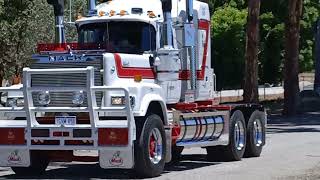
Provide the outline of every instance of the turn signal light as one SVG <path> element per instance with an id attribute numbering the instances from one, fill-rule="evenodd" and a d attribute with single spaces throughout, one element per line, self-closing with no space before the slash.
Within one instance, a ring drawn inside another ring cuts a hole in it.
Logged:
<path id="1" fill-rule="evenodd" d="M 0 144 L 3 145 L 22 145 L 26 143 L 25 140 L 25 129 L 23 128 L 0 128 Z"/>
<path id="2" fill-rule="evenodd" d="M 134 75 L 134 81 L 137 82 L 141 82 L 142 80 L 142 75 Z"/>
<path id="3" fill-rule="evenodd" d="M 98 131 L 98 144 L 101 145 L 108 145 L 113 146 L 113 145 L 117 146 L 118 145 L 123 146 L 128 144 L 128 129 L 126 128 L 100 128 Z"/>

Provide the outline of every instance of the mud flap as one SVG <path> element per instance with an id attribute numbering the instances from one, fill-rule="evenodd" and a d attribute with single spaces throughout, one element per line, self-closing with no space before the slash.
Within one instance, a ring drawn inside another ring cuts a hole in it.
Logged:
<path id="1" fill-rule="evenodd" d="M 25 149 L 0 149 L 0 166 L 3 167 L 29 167 L 30 165 L 30 151 Z"/>
<path id="2" fill-rule="evenodd" d="M 106 169 L 118 168 L 125 169 L 132 169 L 134 165 L 134 153 L 133 148 L 125 148 L 127 149 L 115 150 L 100 150 L 99 153 L 99 157 L 100 167 Z"/>

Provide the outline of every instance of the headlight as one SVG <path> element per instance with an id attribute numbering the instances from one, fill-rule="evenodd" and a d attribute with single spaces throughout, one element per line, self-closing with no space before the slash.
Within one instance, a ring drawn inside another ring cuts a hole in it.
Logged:
<path id="1" fill-rule="evenodd" d="M 23 107 L 24 105 L 24 99 L 22 98 L 18 98 L 16 102 L 16 105 L 19 107 Z"/>
<path id="2" fill-rule="evenodd" d="M 80 105 L 83 104 L 84 100 L 84 96 L 83 91 L 78 91 L 80 92 L 74 92 L 73 95 L 72 103 L 76 105 Z"/>
<path id="3" fill-rule="evenodd" d="M 5 106 L 10 107 L 17 107 L 17 99 L 15 98 L 8 98 L 6 103 L 7 105 Z"/>
<path id="4" fill-rule="evenodd" d="M 22 98 L 8 98 L 6 104 L 7 107 L 23 107 L 24 105 L 24 99 Z"/>
<path id="5" fill-rule="evenodd" d="M 51 100 L 50 97 L 49 91 L 44 91 L 46 92 L 39 92 L 38 95 L 38 100 L 39 104 L 44 106 L 49 104 Z"/>
<path id="6" fill-rule="evenodd" d="M 125 103 L 125 97 L 121 96 L 117 96 L 119 97 L 111 97 L 111 104 L 114 105 L 124 105 Z"/>
<path id="7" fill-rule="evenodd" d="M 125 97 L 121 96 L 117 96 L 119 97 L 111 97 L 111 104 L 114 105 L 125 105 L 126 101 L 125 103 Z M 130 104 L 132 108 L 135 106 L 135 98 L 134 96 L 130 96 Z"/>

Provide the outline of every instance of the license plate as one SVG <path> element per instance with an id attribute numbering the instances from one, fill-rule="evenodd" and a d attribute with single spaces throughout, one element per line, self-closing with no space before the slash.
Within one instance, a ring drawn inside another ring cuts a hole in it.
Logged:
<path id="1" fill-rule="evenodd" d="M 56 116 L 55 119 L 55 124 L 58 125 L 75 125 L 76 123 L 76 116 Z"/>

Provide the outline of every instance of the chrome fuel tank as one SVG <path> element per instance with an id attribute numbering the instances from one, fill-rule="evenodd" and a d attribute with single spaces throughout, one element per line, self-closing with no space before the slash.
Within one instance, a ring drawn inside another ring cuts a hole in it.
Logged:
<path id="1" fill-rule="evenodd" d="M 209 116 L 207 117 L 193 117 L 187 118 L 181 117 L 180 120 L 180 124 L 181 130 L 179 140 L 178 138 L 177 142 L 201 141 L 208 141 L 218 139 L 221 135 L 224 129 L 224 117 L 222 116 Z"/>

